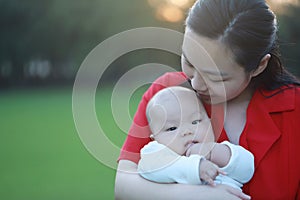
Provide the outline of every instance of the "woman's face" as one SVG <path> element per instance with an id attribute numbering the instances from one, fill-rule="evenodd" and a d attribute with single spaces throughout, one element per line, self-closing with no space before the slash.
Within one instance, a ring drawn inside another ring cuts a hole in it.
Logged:
<path id="1" fill-rule="evenodd" d="M 225 102 L 233 99 L 239 96 L 247 87 L 251 79 L 249 74 L 244 71 L 244 68 L 235 62 L 232 52 L 228 49 L 225 46 L 221 41 L 212 39 L 198 35 L 188 28 L 187 28 L 185 33 L 182 50 L 183 52 L 181 61 L 182 63 L 182 71 L 190 78 L 192 86 L 197 92 L 205 103 L 214 104 Z"/>

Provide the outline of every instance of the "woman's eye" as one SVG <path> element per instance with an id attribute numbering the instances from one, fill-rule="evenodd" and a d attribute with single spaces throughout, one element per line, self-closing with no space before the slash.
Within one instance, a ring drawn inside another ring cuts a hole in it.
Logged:
<path id="1" fill-rule="evenodd" d="M 198 124 L 202 121 L 200 120 L 195 120 L 191 123 L 194 125 Z"/>
<path id="2" fill-rule="evenodd" d="M 194 65 L 190 64 L 191 63 L 186 63 L 186 66 L 190 68 L 191 69 L 195 69 Z"/>
<path id="3" fill-rule="evenodd" d="M 183 57 L 184 63 L 187 67 L 194 68 L 194 66 L 184 58 Z"/>
<path id="4" fill-rule="evenodd" d="M 189 63 L 185 62 L 185 65 L 190 68 L 194 68 L 194 66 Z"/>
<path id="5" fill-rule="evenodd" d="M 213 82 L 224 82 L 228 80 L 228 78 L 220 77 L 210 77 L 209 75 L 209 80 Z"/>
<path id="6" fill-rule="evenodd" d="M 177 127 L 171 127 L 166 130 L 167 131 L 173 131 L 177 129 Z"/>
<path id="7" fill-rule="evenodd" d="M 216 80 L 218 79 L 211 79 L 212 82 L 225 82 L 227 80 L 220 79 Z"/>

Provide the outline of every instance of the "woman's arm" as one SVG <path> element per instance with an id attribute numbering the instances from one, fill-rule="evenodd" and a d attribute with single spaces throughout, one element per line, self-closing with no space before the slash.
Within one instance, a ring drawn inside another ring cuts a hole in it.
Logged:
<path id="1" fill-rule="evenodd" d="M 236 200 L 241 199 L 250 199 L 249 197 L 237 189 L 232 188 L 228 186 L 223 185 L 219 185 L 215 187 L 200 185 L 169 184 L 160 184 L 148 181 L 139 176 L 137 172 L 137 166 L 134 162 L 126 160 L 119 160 L 118 170 L 116 175 L 115 188 L 115 199 L 118 200 L 152 199 L 174 199 L 172 200 L 181 199 L 195 199 L 199 200 L 204 199 Z"/>

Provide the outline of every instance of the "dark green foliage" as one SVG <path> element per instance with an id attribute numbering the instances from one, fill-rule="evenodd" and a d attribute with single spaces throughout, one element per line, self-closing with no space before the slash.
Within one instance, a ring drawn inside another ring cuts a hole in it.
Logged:
<path id="1" fill-rule="evenodd" d="M 135 0 L 124 0 L 120 1 L 112 0 L 45 0 L 41 1 L 35 0 L 28 0 L 24 1 L 16 0 L 0 0 L 0 87 L 17 86 L 48 85 L 61 84 L 63 83 L 72 84 L 77 70 L 84 59 L 91 50 L 104 40 L 113 35 L 133 28 L 151 26 L 156 26 L 170 28 L 176 30 L 183 31 L 183 22 L 173 24 L 159 21 L 155 17 L 155 13 L 154 9 L 148 5 L 147 1 Z M 299 40 L 300 25 L 299 21 L 300 17 L 299 7 L 289 7 L 287 13 L 278 15 L 280 27 L 280 40 L 282 44 L 282 53 L 286 59 L 284 63 L 293 72 L 298 75 L 300 74 L 299 63 L 299 57 L 300 47 Z M 173 56 L 168 57 L 167 55 L 160 52 L 146 52 L 122 57 L 119 61 L 117 60 L 108 71 L 106 75 L 105 82 L 109 82 L 115 79 L 115 75 L 121 74 L 133 67 L 137 65 L 152 62 L 157 62 L 179 68 L 179 59 Z M 51 69 L 49 73 L 46 77 L 32 76 L 27 76 L 26 71 L 32 61 L 36 62 L 41 61 L 46 61 L 50 63 Z M 166 63 L 164 60 L 171 61 Z"/>

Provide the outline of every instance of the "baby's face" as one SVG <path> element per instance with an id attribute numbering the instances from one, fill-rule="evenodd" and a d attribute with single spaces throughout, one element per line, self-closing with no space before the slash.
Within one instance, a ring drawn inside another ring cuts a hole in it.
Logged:
<path id="1" fill-rule="evenodd" d="M 191 144 L 207 141 L 214 141 L 214 137 L 210 121 L 203 106 L 199 100 L 193 92 L 180 91 L 173 94 L 175 95 L 170 95 L 161 102 L 159 102 L 160 105 L 153 106 L 150 111 L 150 116 L 151 120 L 150 125 L 152 132 L 156 141 L 167 146 L 178 154 L 183 155 Z"/>

